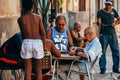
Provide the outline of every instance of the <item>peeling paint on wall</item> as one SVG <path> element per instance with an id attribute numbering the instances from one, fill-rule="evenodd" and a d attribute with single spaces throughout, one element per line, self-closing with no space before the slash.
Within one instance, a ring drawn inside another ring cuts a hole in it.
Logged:
<path id="1" fill-rule="evenodd" d="M 14 17 L 8 17 L 0 18 L 0 46 L 5 40 L 6 39 L 7 39 L 14 35 L 16 32 L 19 32 L 19 27 L 17 22 L 18 16 Z"/>
<path id="2" fill-rule="evenodd" d="M 2 36 L 0 42 L 1 40 L 1 44 L 3 44 L 7 39 L 5 30 L 3 33 L 2 31 Z"/>

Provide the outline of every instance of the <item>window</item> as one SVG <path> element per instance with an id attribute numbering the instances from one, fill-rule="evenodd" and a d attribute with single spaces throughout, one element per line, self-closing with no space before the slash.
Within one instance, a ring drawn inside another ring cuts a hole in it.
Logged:
<path id="1" fill-rule="evenodd" d="M 86 9 L 86 5 L 85 7 L 86 0 L 79 0 L 79 11 L 85 11 Z"/>

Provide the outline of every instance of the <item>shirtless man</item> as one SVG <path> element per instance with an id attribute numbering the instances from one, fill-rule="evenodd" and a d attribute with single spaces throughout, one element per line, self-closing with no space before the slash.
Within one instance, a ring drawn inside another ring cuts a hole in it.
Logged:
<path id="1" fill-rule="evenodd" d="M 18 22 L 22 36 L 23 42 L 22 41 L 21 53 L 20 53 L 22 58 L 25 60 L 25 80 L 31 80 L 32 64 L 32 60 L 31 62 L 32 58 L 31 60 L 32 57 L 36 59 L 37 63 L 36 66 L 37 76 L 37 80 L 42 80 L 42 59 L 44 56 L 44 48 L 46 51 L 46 47 L 45 45 L 46 43 L 45 38 L 46 40 L 46 35 L 43 25 L 42 21 L 38 15 L 37 14 L 33 14 L 32 12 L 33 8 L 33 1 L 31 0 L 22 0 L 22 5 L 24 12 L 24 13 L 19 19 L 18 17 Z"/>
<path id="2" fill-rule="evenodd" d="M 84 45 L 82 43 L 83 39 L 84 41 L 85 39 L 80 33 L 81 29 L 81 25 L 80 24 L 76 22 L 74 25 L 74 29 L 71 31 L 71 34 L 73 41 L 74 46 L 79 47 L 83 47 Z"/>

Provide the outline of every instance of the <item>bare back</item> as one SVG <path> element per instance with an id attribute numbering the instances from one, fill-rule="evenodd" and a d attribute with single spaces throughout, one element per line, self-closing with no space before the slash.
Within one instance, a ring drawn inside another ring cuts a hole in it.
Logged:
<path id="1" fill-rule="evenodd" d="M 22 16 L 18 19 L 18 23 L 19 23 L 22 34 L 23 39 L 41 39 L 41 35 L 39 34 L 44 33 L 45 33 L 45 32 L 42 22 L 40 18 L 37 14 L 29 13 L 26 14 Z"/>

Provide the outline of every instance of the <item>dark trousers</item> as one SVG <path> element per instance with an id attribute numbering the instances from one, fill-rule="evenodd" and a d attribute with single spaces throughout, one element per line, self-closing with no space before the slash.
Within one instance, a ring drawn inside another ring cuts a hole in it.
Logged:
<path id="1" fill-rule="evenodd" d="M 112 66 L 113 70 L 119 69 L 119 57 L 120 59 L 119 54 L 119 50 L 118 41 L 117 37 L 115 33 L 112 34 L 100 34 L 100 41 L 102 46 L 102 50 L 103 54 L 100 59 L 99 62 L 100 69 L 102 69 L 106 70 L 106 50 L 108 46 L 109 43 L 110 47 L 110 48 L 112 52 L 113 68 Z"/>

